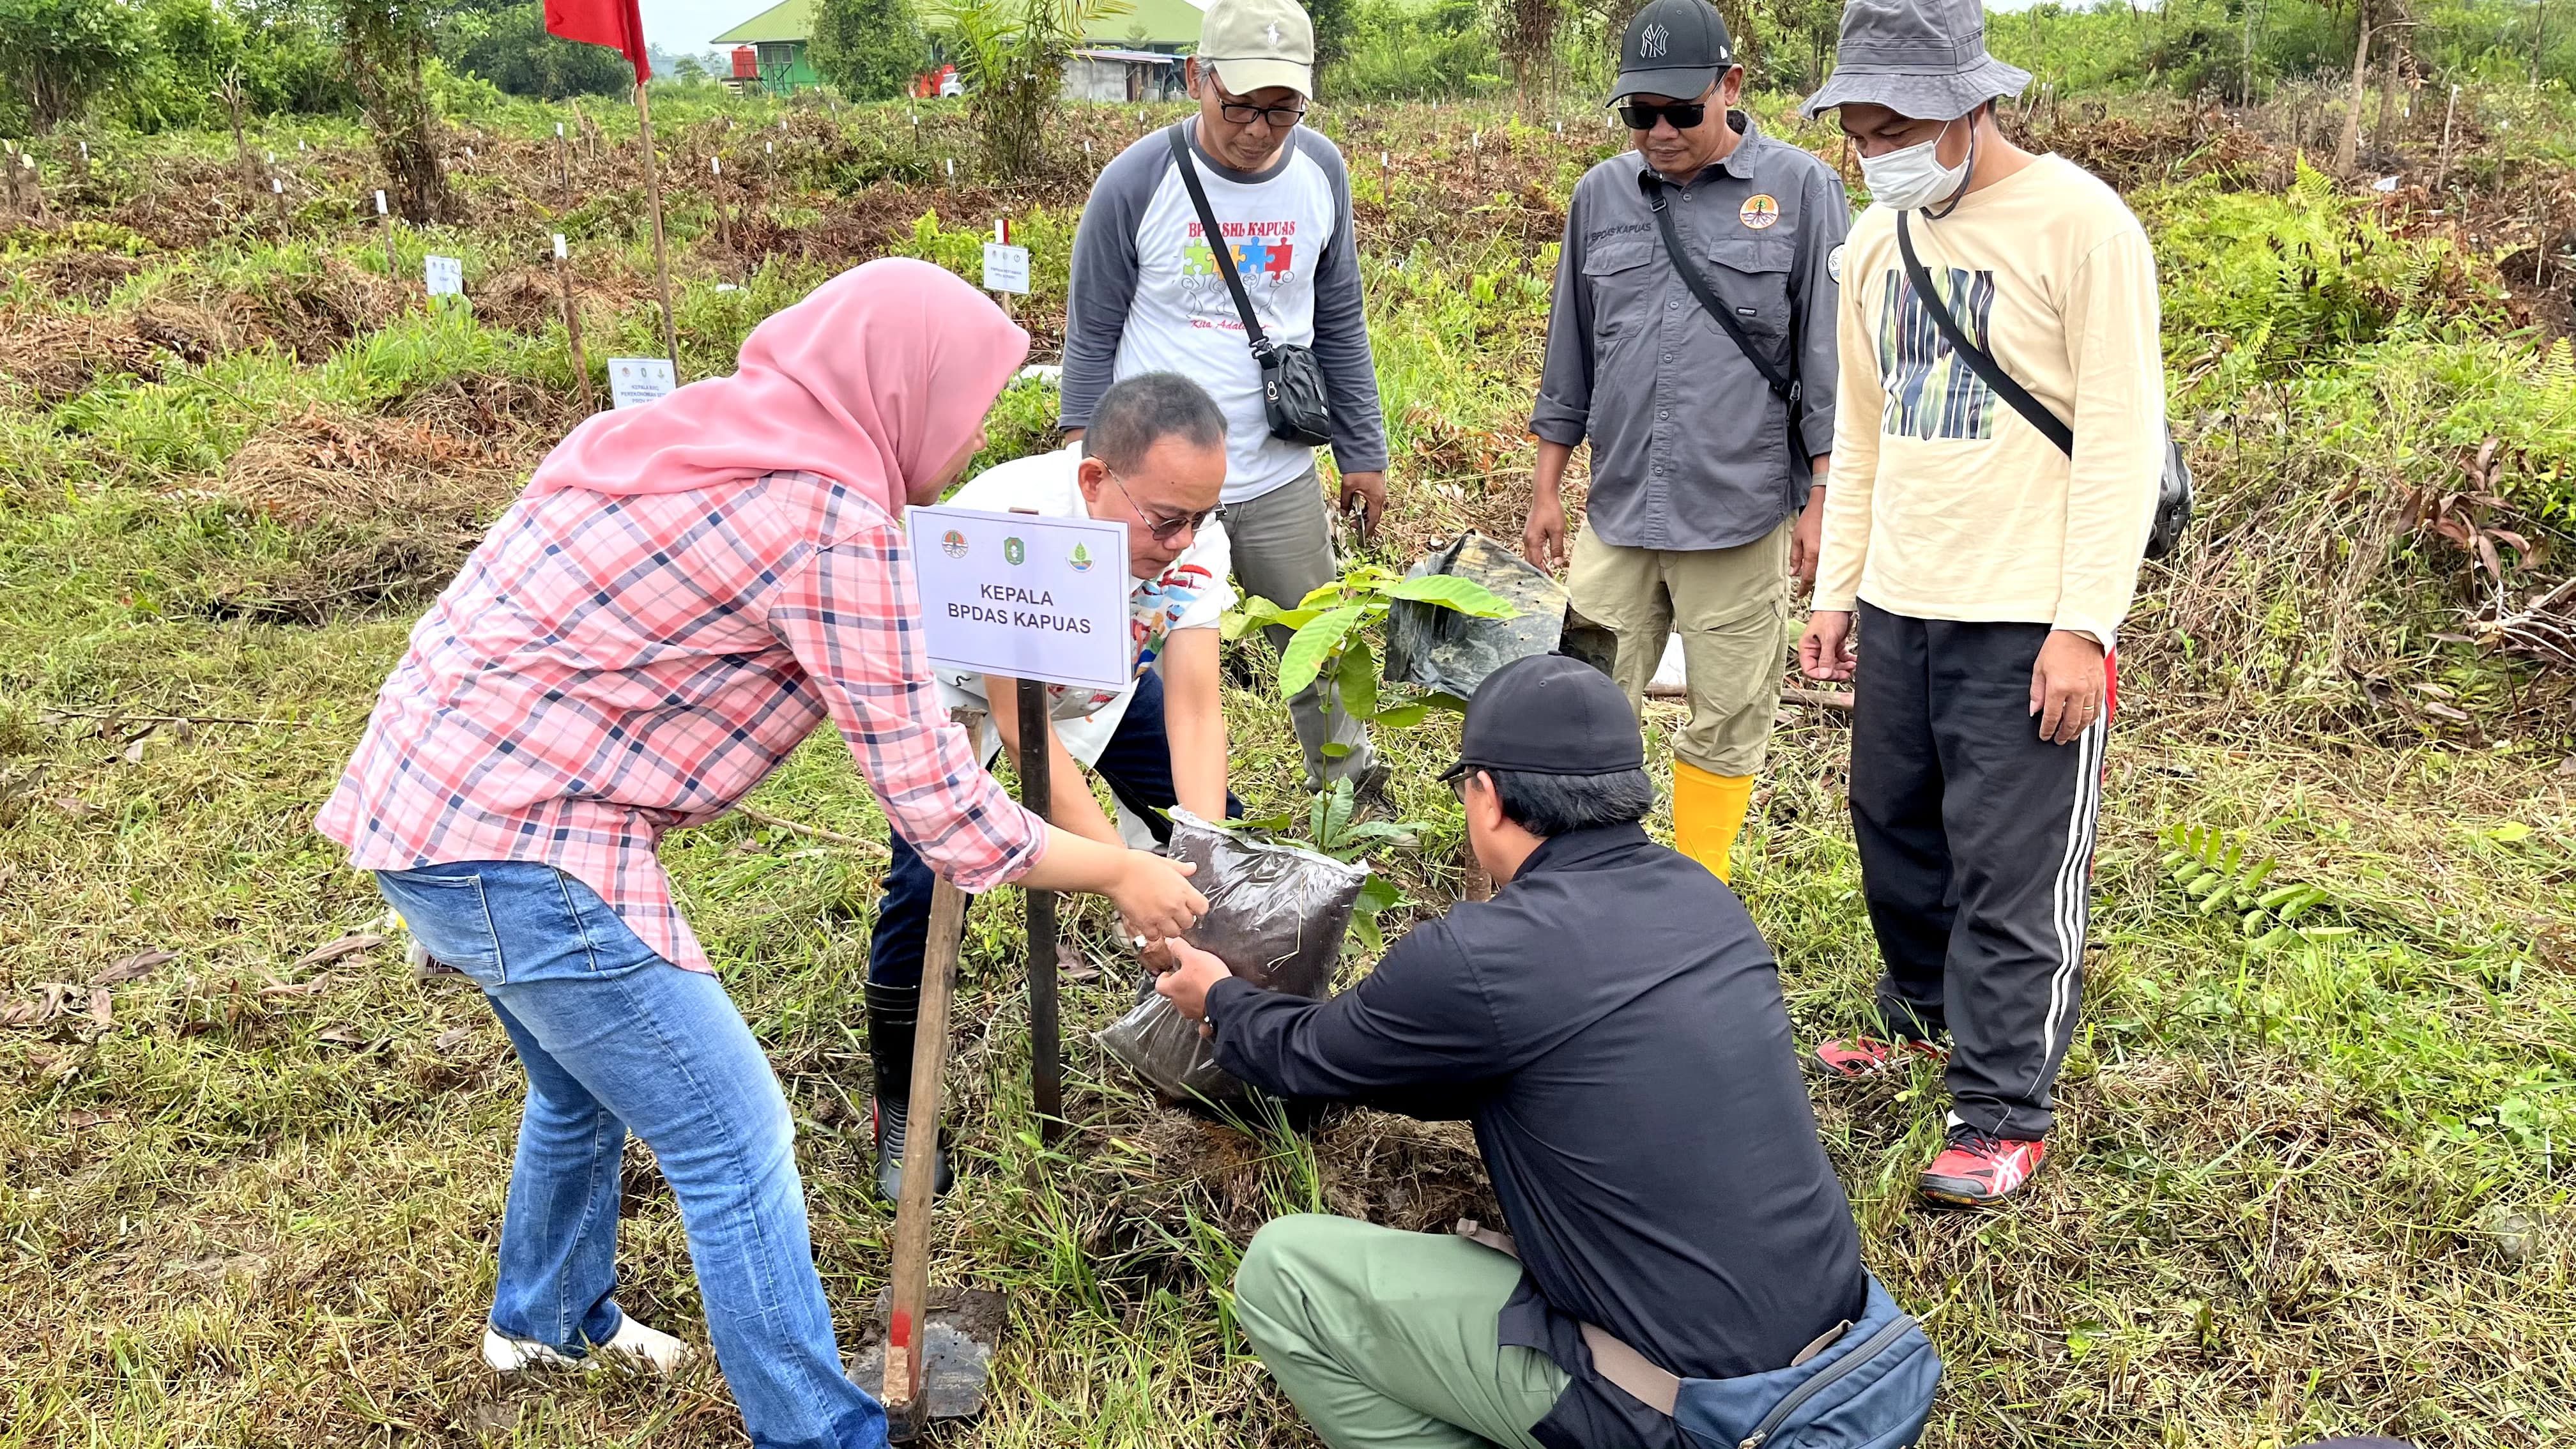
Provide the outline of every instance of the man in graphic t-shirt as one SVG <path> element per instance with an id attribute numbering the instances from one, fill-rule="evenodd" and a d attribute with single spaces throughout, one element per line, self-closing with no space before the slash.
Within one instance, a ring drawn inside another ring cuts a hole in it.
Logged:
<path id="1" fill-rule="evenodd" d="M 2149 239 L 2112 189 L 2063 158 L 2022 152 L 1997 127 L 1994 101 L 2023 89 L 2030 76 L 1986 55 L 1980 0 L 1851 0 L 1843 16 L 1839 65 L 1805 111 L 1838 110 L 1875 204 L 1852 225 L 1842 269 L 1839 409 L 1813 614 L 1799 651 L 1810 676 L 1857 679 L 1849 791 L 1866 897 L 1885 969 L 1877 1004 L 1884 1032 L 1827 1043 L 1818 1054 L 1835 1071 L 1858 1076 L 1938 1055 L 1948 1033 L 1949 1143 L 1920 1179 L 1926 1199 L 1959 1206 L 1997 1203 L 2018 1191 L 2044 1159 L 2053 1083 L 2077 1025 L 2094 831 L 2114 689 L 2113 652 L 2155 512 L 2165 448 L 2157 287 Z M 2073 431 L 2071 458 L 2000 397 L 1942 337 L 1934 306 Z M 1899 246 L 1900 217 L 1937 296 L 1911 286 Z"/>
<path id="2" fill-rule="evenodd" d="M 1338 574 L 1331 529 L 1312 448 L 1271 435 L 1260 374 L 1220 259 L 1230 260 L 1268 340 L 1312 349 L 1327 382 L 1332 444 L 1341 479 L 1339 507 L 1362 504 L 1371 528 L 1385 505 L 1386 448 L 1363 306 L 1344 159 L 1329 140 L 1300 124 L 1312 91 L 1313 30 L 1297 0 L 1215 0 L 1206 6 L 1200 45 L 1184 71 L 1200 113 L 1178 127 L 1222 236 L 1207 237 L 1164 130 L 1140 138 L 1101 172 L 1082 215 L 1073 251 L 1060 422 L 1078 440 L 1111 381 L 1149 371 L 1179 372 L 1205 385 L 1227 418 L 1229 458 L 1223 498 L 1237 578 L 1244 592 L 1289 605 Z M 1321 684 L 1290 701 L 1311 789 L 1346 778 L 1367 790 L 1379 777 L 1365 727 L 1330 706 Z M 1271 629 L 1273 646 L 1284 649 L 1290 630 Z"/>
<path id="3" fill-rule="evenodd" d="M 1120 382 L 1101 395 L 1081 443 L 990 468 L 946 501 L 963 508 L 1124 522 L 1128 530 L 1133 684 L 1117 692 L 1048 684 L 1052 797 L 1048 816 L 1059 828 L 1108 842 L 1122 837 L 1094 797 L 1083 766 L 1108 784 L 1129 830 L 1161 840 L 1170 829 L 1162 813 L 1177 804 L 1211 821 L 1229 815 L 1227 736 L 1220 701 L 1219 620 L 1237 598 L 1228 583 L 1229 547 L 1225 526 L 1213 516 L 1226 473 L 1226 419 L 1204 390 L 1184 376 L 1148 372 Z M 899 1196 L 915 1025 L 934 878 L 930 867 L 897 835 L 871 942 L 867 997 L 876 1094 L 877 1176 L 888 1201 Z M 985 708 L 984 754 L 1018 746 L 1017 681 L 968 674 L 942 674 L 944 704 Z M 943 1153 L 939 1186 L 949 1182 Z"/>

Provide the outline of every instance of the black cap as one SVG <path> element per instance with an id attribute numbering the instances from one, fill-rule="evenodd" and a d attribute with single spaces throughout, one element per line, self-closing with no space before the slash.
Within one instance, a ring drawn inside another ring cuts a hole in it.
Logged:
<path id="1" fill-rule="evenodd" d="M 1684 101 L 1699 96 L 1735 63 L 1726 24 L 1717 9 L 1703 0 L 1652 0 L 1629 22 L 1622 42 L 1619 71 L 1612 92 L 1612 103 L 1636 94 L 1656 94 Z"/>
<path id="2" fill-rule="evenodd" d="M 1642 769 L 1646 760 L 1637 718 L 1620 688 L 1596 668 L 1563 654 L 1523 657 L 1495 671 L 1480 684 L 1466 713 L 1459 761 L 1439 778 L 1453 781 L 1473 768 L 1555 775 L 1600 775 Z"/>

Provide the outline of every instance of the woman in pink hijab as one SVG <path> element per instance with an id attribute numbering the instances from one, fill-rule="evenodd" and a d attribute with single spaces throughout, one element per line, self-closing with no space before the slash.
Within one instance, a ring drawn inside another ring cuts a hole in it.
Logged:
<path id="1" fill-rule="evenodd" d="M 613 1298 L 621 1150 L 630 1129 L 650 1144 L 681 1208 L 714 1348 L 755 1445 L 871 1449 L 885 1441 L 881 1408 L 846 1379 L 813 1263 L 787 1105 L 774 1074 L 677 907 L 655 851 L 662 833 L 724 814 L 828 715 L 893 826 L 940 872 L 971 891 L 1006 882 L 1108 895 L 1137 933 L 1178 936 L 1206 906 L 1174 863 L 1049 829 L 983 774 L 967 734 L 938 714 L 900 512 L 935 499 L 982 444 L 982 418 L 1027 354 L 1028 336 L 963 280 L 923 262 L 884 259 L 845 273 L 752 331 L 734 375 L 692 384 L 647 407 L 589 418 L 553 451 L 416 629 L 318 826 L 377 881 L 429 954 L 478 982 L 523 1061 L 529 1085 L 500 1242 L 498 1284 L 482 1351 L 503 1372 L 608 1351 L 664 1369 L 687 1355 L 680 1341 L 626 1317 Z"/>

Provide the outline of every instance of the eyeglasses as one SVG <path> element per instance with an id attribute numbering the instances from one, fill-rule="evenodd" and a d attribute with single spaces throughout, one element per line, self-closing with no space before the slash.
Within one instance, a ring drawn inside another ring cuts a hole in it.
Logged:
<path id="1" fill-rule="evenodd" d="M 1220 113 L 1227 122 L 1246 126 L 1258 118 L 1264 120 L 1272 130 L 1287 130 L 1301 123 L 1306 108 L 1302 106 L 1284 106 L 1264 107 L 1247 102 L 1227 99 L 1220 91 Z"/>
<path id="2" fill-rule="evenodd" d="M 1159 518 L 1147 512 L 1126 488 L 1115 471 L 1109 471 L 1108 477 L 1143 523 L 1152 539 L 1159 544 L 1168 544 L 1186 531 L 1194 532 L 1213 518 L 1222 518 L 1225 510 L 1220 506 L 1173 518 Z"/>
<path id="3" fill-rule="evenodd" d="M 1631 101 L 1623 103 L 1617 108 L 1623 123 L 1632 130 L 1651 131 L 1659 120 L 1669 121 L 1676 130 L 1685 131 L 1698 127 L 1706 118 L 1707 104 L 1697 101 L 1656 105 Z"/>

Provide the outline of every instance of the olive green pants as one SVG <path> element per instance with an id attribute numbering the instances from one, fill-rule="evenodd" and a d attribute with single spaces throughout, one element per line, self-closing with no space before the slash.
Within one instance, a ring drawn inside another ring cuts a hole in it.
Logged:
<path id="1" fill-rule="evenodd" d="M 1461 1237 L 1403 1232 L 1333 1215 L 1297 1215 L 1271 1221 L 1255 1236 L 1235 1276 L 1235 1315 L 1265 1366 L 1331 1449 L 1481 1449 L 1488 1444 L 1541 1449 L 1529 1430 L 1548 1414 L 1570 1380 L 1565 1372 L 1538 1350 L 1497 1344 L 1497 1318 L 1523 1276 L 1517 1261 Z"/>
<path id="2" fill-rule="evenodd" d="M 1718 777 L 1750 776 L 1761 772 L 1778 707 L 1779 688 L 1786 665 L 1786 623 L 1789 613 L 1788 563 L 1794 518 L 1761 539 L 1729 549 L 1675 551 L 1623 547 L 1602 543 L 1587 527 L 1572 546 L 1568 579 L 1571 602 L 1579 613 L 1616 633 L 1618 643 L 1614 677 L 1638 709 L 1673 632 L 1680 633 L 1691 712 L 1687 726 L 1672 741 L 1674 757 Z"/>

